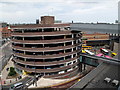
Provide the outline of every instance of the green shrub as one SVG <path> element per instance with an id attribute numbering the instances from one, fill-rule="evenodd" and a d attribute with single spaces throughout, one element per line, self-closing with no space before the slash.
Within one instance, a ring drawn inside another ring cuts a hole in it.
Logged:
<path id="1" fill-rule="evenodd" d="M 10 70 L 8 76 L 15 76 L 16 74 L 16 72 L 14 68 L 12 67 L 10 67 Z"/>

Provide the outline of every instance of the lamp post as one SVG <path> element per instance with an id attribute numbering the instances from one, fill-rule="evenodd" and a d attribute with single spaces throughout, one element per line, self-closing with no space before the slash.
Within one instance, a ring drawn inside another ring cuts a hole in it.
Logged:
<path id="1" fill-rule="evenodd" d="M 0 90 L 3 90 L 2 85 L 2 75 L 0 75 L 0 81 L 1 85 Z"/>
<path id="2" fill-rule="evenodd" d="M 36 87 L 37 87 L 36 75 L 36 69 L 35 65 L 36 67 L 35 62 L 35 53 L 33 53 L 34 57 L 34 65 L 35 69 L 34 67 L 35 70 L 34 79 Z"/>

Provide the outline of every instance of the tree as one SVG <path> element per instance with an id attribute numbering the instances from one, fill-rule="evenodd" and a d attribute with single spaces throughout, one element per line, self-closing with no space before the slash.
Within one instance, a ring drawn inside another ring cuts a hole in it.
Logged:
<path id="1" fill-rule="evenodd" d="M 10 70 L 8 76 L 15 76 L 16 74 L 16 72 L 14 68 L 12 67 L 10 67 Z"/>

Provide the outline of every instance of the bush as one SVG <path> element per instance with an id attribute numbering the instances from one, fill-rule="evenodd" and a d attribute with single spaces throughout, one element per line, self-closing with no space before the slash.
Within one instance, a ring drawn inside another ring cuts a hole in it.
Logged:
<path id="1" fill-rule="evenodd" d="M 10 70 L 8 76 L 15 76 L 16 74 L 16 72 L 14 68 L 12 67 L 10 67 Z"/>

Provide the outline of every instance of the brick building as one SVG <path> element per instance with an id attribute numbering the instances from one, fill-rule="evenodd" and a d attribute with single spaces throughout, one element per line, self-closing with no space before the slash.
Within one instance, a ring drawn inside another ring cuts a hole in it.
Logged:
<path id="1" fill-rule="evenodd" d="M 12 30 L 8 29 L 8 27 L 4 27 L 3 29 L 2 27 L 2 38 L 4 39 L 12 37 L 11 36 L 11 31 Z"/>
<path id="2" fill-rule="evenodd" d="M 12 30 L 8 29 L 8 27 L 7 23 L 0 23 L 0 47 L 6 40 L 7 39 L 11 37 L 11 31 Z"/>
<path id="3" fill-rule="evenodd" d="M 93 46 L 97 46 L 97 45 L 101 46 L 105 45 L 109 45 L 110 41 L 109 36 L 109 34 L 99 33 L 86 33 L 84 32 L 82 36 L 83 45 L 84 44 Z"/>

